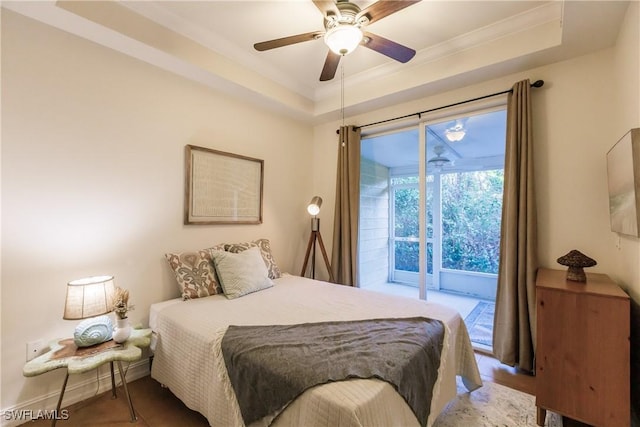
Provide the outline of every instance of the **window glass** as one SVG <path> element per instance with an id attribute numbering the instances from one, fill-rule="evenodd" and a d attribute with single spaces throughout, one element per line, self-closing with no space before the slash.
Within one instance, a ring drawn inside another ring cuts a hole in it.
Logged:
<path id="1" fill-rule="evenodd" d="M 504 174 L 502 169 L 459 173 L 450 173 L 441 175 L 442 218 L 442 267 L 452 269 L 497 274 L 500 242 L 500 230 Z"/>

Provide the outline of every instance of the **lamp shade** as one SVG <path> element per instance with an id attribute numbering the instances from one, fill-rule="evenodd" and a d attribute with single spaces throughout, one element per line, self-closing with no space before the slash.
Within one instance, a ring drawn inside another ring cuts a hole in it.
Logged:
<path id="1" fill-rule="evenodd" d="M 314 196 L 311 201 L 307 208 L 308 213 L 315 216 L 316 215 L 320 212 L 320 208 L 322 204 L 322 198 L 318 196 Z"/>
<path id="2" fill-rule="evenodd" d="M 445 130 L 445 134 L 447 139 L 452 142 L 458 142 L 462 140 L 465 136 L 467 132 L 459 125 L 455 127 L 450 129 Z"/>
<path id="3" fill-rule="evenodd" d="M 69 320 L 83 319 L 101 315 L 111 312 L 113 308 L 113 303 L 115 292 L 115 288 L 113 276 L 95 276 L 71 281 L 67 284 L 67 288 L 65 306 L 63 318 Z"/>
<path id="4" fill-rule="evenodd" d="M 352 52 L 360 43 L 362 41 L 363 35 L 362 31 L 356 26 L 348 24 L 340 24 L 328 30 L 324 36 L 324 40 L 327 46 L 335 53 L 339 55 L 346 55 Z"/>
<path id="5" fill-rule="evenodd" d="M 445 131 L 445 135 L 448 141 L 453 142 L 458 142 L 462 140 L 466 135 L 466 131 L 461 120 L 456 120 L 455 125 L 446 129 Z"/>

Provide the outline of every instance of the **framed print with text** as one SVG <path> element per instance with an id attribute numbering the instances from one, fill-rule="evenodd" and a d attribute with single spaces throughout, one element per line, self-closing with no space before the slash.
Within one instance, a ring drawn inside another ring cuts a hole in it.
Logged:
<path id="1" fill-rule="evenodd" d="M 187 145 L 185 156 L 186 164 L 184 224 L 262 224 L 263 175 L 264 164 L 263 160 L 197 146 Z"/>

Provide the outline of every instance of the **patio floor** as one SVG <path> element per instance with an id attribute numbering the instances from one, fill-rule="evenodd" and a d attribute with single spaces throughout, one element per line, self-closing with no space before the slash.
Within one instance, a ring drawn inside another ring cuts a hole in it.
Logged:
<path id="1" fill-rule="evenodd" d="M 470 324 L 471 318 L 467 319 L 479 302 L 484 301 L 494 304 L 494 302 L 465 295 L 427 289 L 427 300 L 445 305 L 454 308 L 460 313 L 466 324 L 472 338 L 472 345 L 477 349 L 482 351 L 491 353 L 491 346 L 482 343 L 481 341 L 487 342 L 486 337 L 491 336 L 492 322 L 486 323 L 482 325 L 476 325 L 484 339 L 477 339 L 478 342 L 474 341 L 474 335 L 471 330 L 474 325 Z M 419 290 L 417 287 L 406 285 L 399 283 L 384 283 L 386 284 L 367 286 L 362 288 L 368 290 L 419 299 Z"/>

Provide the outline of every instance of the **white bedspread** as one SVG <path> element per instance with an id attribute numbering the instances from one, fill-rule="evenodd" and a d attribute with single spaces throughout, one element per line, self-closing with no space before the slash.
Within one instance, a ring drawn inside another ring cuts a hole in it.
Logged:
<path id="1" fill-rule="evenodd" d="M 321 282 L 295 276 L 286 275 L 275 281 L 275 286 L 231 301 L 221 295 L 186 301 L 165 302 L 152 306 L 150 325 L 158 337 L 151 376 L 166 386 L 190 408 L 203 414 L 212 426 L 244 426 L 221 354 L 220 340 L 229 325 L 260 325 L 291 324 L 337 320 L 356 320 L 372 318 L 423 316 L 444 321 L 447 328 L 439 378 L 435 388 L 428 425 L 432 424 L 447 402 L 456 396 L 455 374 L 462 376 L 468 386 L 474 388 L 482 384 L 466 328 L 458 312 L 453 309 L 438 304 Z M 418 421 L 407 404 L 391 385 L 383 381 L 372 379 L 356 379 L 326 384 L 310 389 L 289 405 L 275 421 L 273 426 L 324 426 L 347 427 L 376 426 L 418 426 Z M 261 424 L 267 424 L 271 419 L 264 419 Z"/>

